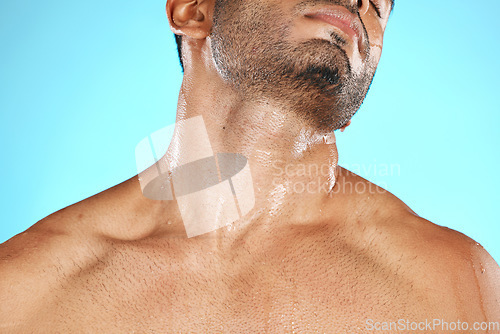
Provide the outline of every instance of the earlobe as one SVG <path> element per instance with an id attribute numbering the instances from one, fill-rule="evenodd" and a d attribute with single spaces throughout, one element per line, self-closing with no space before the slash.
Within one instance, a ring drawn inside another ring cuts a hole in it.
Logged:
<path id="1" fill-rule="evenodd" d="M 211 28 L 211 21 L 208 14 L 210 9 L 207 1 L 203 0 L 168 0 L 166 6 L 167 14 L 172 32 L 179 35 L 185 35 L 197 39 L 201 39 L 205 38 L 209 35 Z"/>

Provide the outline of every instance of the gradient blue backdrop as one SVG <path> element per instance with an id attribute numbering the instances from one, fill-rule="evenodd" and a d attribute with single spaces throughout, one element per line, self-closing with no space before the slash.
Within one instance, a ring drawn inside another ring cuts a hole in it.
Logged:
<path id="1" fill-rule="evenodd" d="M 164 13 L 164 0 L 134 1 L 19 1 L 0 1 L 0 101 L 1 179 L 0 242 L 5 241 L 51 213 L 119 183 L 135 174 L 134 148 L 137 143 L 148 134 L 173 122 L 182 75 L 178 63 L 174 40 Z M 479 6 L 469 1 L 398 0 L 387 31 L 383 56 L 370 93 L 347 131 L 337 136 L 340 155 L 340 163 L 392 192 L 425 219 L 461 231 L 479 242 L 499 261 L 500 257 L 498 208 L 499 122 L 498 90 L 499 66 L 499 0 L 483 0 Z M 386 176 L 385 166 L 392 166 L 392 173 Z"/>

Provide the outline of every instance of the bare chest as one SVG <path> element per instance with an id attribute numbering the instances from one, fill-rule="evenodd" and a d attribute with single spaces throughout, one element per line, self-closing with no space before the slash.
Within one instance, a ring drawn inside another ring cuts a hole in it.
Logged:
<path id="1" fill-rule="evenodd" d="M 181 332 L 228 333 L 298 333 L 365 332 L 367 321 L 405 317 L 416 318 L 421 316 L 418 305 L 422 306 L 426 302 L 412 289 L 411 284 L 386 267 L 363 256 L 349 251 L 333 250 L 316 245 L 298 243 L 277 249 L 264 250 L 255 254 L 241 252 L 221 257 L 207 250 L 157 249 L 147 251 L 131 248 L 120 249 L 71 281 L 59 294 L 52 323 L 66 332 L 87 326 L 89 332 L 128 333 L 177 333 Z"/>

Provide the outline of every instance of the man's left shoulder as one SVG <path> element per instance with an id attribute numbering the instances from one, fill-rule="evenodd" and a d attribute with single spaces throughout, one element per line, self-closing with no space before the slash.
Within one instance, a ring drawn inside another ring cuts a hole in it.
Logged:
<path id="1" fill-rule="evenodd" d="M 420 276 L 422 282 L 429 287 L 435 289 L 438 295 L 440 290 L 450 295 L 452 291 L 457 297 L 461 306 L 466 309 L 482 311 L 486 320 L 500 321 L 500 268 L 490 254 L 477 242 L 462 233 L 446 227 L 437 225 L 414 214 L 408 213 L 399 223 L 399 231 L 392 236 L 393 242 L 397 238 L 401 248 L 415 271 L 416 275 Z"/>
<path id="2" fill-rule="evenodd" d="M 358 225 L 358 235 L 362 235 L 363 244 L 370 245 L 370 250 L 376 253 L 397 272 L 423 290 L 435 295 L 436 303 L 442 298 L 442 304 L 451 305 L 459 305 L 463 308 L 475 309 L 489 319 L 500 321 L 500 267 L 490 255 L 478 242 L 455 230 L 435 224 L 421 217 L 400 199 L 383 188 L 373 185 L 376 190 L 368 195 L 357 195 L 356 202 L 361 203 L 360 220 L 368 223 Z M 367 184 L 372 183 L 344 169 L 341 174 L 351 183 L 360 182 Z"/>
<path id="3" fill-rule="evenodd" d="M 450 271 L 450 275 L 458 282 L 462 282 L 465 289 L 469 289 L 478 293 L 480 297 L 481 306 L 488 320 L 500 321 L 500 267 L 482 245 L 469 237 L 457 231 L 441 226 L 435 225 L 436 234 L 435 239 L 430 239 L 429 244 L 440 251 L 437 255 L 438 262 Z"/>

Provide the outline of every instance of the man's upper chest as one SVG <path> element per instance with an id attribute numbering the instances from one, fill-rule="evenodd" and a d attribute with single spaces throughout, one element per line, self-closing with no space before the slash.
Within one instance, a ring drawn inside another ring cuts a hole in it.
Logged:
<path id="1" fill-rule="evenodd" d="M 152 328 L 162 328 L 167 332 L 179 331 L 278 332 L 308 331 L 328 332 L 327 328 L 345 331 L 347 328 L 356 327 L 360 333 L 366 319 L 387 317 L 396 314 L 412 314 L 415 305 L 408 301 L 422 302 L 401 277 L 368 256 L 342 246 L 328 246 L 325 240 L 319 239 L 314 242 L 310 240 L 282 243 L 257 251 L 243 248 L 223 256 L 206 248 L 185 248 L 174 245 L 159 247 L 147 247 L 143 245 L 117 244 L 111 252 L 91 269 L 74 278 L 62 294 L 56 313 L 74 318 L 74 323 L 84 322 L 95 318 L 94 323 L 117 323 L 130 329 L 139 324 Z"/>

